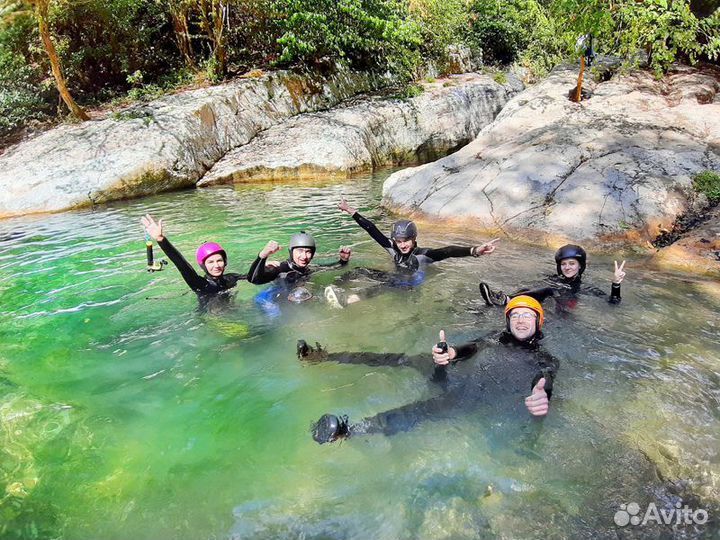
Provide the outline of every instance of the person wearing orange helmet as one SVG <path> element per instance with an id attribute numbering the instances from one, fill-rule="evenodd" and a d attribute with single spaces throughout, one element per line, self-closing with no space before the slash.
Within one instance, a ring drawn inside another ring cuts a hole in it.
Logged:
<path id="1" fill-rule="evenodd" d="M 607 297 L 607 292 L 591 284 L 583 283 L 582 278 L 587 266 L 587 253 L 580 245 L 568 244 L 559 248 L 555 253 L 556 273 L 545 278 L 543 286 L 533 289 L 524 288 L 510 294 L 506 294 L 502 291 L 494 291 L 485 281 L 479 284 L 481 295 L 487 306 L 505 306 L 511 298 L 520 295 L 530 296 L 541 302 L 550 297 L 554 297 L 560 306 L 567 308 L 573 308 L 577 300 L 578 295 L 587 295 L 599 297 Z M 620 265 L 615 261 L 614 274 L 608 299 L 610 303 L 616 304 L 621 302 L 621 284 L 625 277 L 625 260 Z"/>
<path id="2" fill-rule="evenodd" d="M 298 343 L 298 357 L 306 361 L 329 361 L 376 366 L 400 366 L 411 367 L 425 374 L 442 391 L 436 397 L 412 403 L 365 418 L 354 424 L 350 424 L 347 416 L 324 414 L 312 427 L 312 435 L 315 441 L 321 444 L 354 435 L 380 433 L 391 435 L 411 429 L 422 421 L 437 419 L 479 407 L 495 408 L 499 411 L 515 410 L 519 414 L 522 409 L 534 417 L 544 417 L 548 412 L 555 377 L 559 364 L 557 358 L 539 347 L 544 321 L 544 310 L 538 301 L 528 296 L 518 296 L 509 302 L 505 310 L 505 328 L 495 340 L 482 339 L 455 346 L 447 345 L 445 331 L 440 330 L 440 342 L 432 348 L 432 361 L 425 355 L 412 355 L 389 353 L 329 353 L 318 345 L 314 349 L 301 339 Z"/>

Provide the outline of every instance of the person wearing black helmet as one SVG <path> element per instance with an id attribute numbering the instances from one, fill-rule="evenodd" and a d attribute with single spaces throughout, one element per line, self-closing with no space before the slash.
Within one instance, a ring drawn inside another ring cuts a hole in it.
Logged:
<path id="1" fill-rule="evenodd" d="M 450 246 L 434 249 L 417 247 L 417 241 L 418 231 L 415 223 L 409 220 L 399 220 L 392 225 L 390 237 L 385 236 L 371 221 L 364 217 L 343 198 L 338 205 L 339 209 L 349 215 L 384 249 L 390 254 L 398 270 L 404 270 L 413 272 L 419 269 L 422 265 L 440 261 L 452 257 L 480 256 L 494 253 L 496 239 L 481 245 L 469 247 L 457 246 Z"/>
<path id="2" fill-rule="evenodd" d="M 501 291 L 493 291 L 487 283 L 483 282 L 479 285 L 482 296 L 487 306 L 495 305 L 500 306 L 506 305 L 509 299 L 521 294 L 531 296 L 541 302 L 554 295 L 563 307 L 573 307 L 578 295 L 582 294 L 600 297 L 607 296 L 606 292 L 594 286 L 582 283 L 582 277 L 587 265 L 587 255 L 585 250 L 578 245 L 568 244 L 559 248 L 555 253 L 556 275 L 548 276 L 545 280 L 546 286 L 534 289 L 523 289 L 511 294 L 506 294 Z M 621 284 L 625 276 L 625 260 L 619 265 L 615 260 L 615 268 L 608 302 L 616 304 L 621 302 Z"/>
<path id="3" fill-rule="evenodd" d="M 321 444 L 330 442 L 353 435 L 379 433 L 390 435 L 409 430 L 421 422 L 440 419 L 479 408 L 494 409 L 499 413 L 514 411 L 519 415 L 524 411 L 532 416 L 541 417 L 547 414 L 559 363 L 558 359 L 540 347 L 544 317 L 543 309 L 539 302 L 529 296 L 519 296 L 511 301 L 505 308 L 505 329 L 494 339 L 483 338 L 457 346 L 448 346 L 444 331 L 440 331 L 440 342 L 432 350 L 432 362 L 428 355 L 411 355 L 392 353 L 329 353 L 316 344 L 315 349 L 302 340 L 298 341 L 297 353 L 301 360 L 313 362 L 329 361 L 376 366 L 411 367 L 425 374 L 439 391 L 437 397 L 412 403 L 365 418 L 354 424 L 350 424 L 347 416 L 324 414 L 311 428 L 313 439 Z"/>
<path id="4" fill-rule="evenodd" d="M 259 252 L 258 256 L 251 266 L 247 276 L 248 281 L 257 285 L 265 284 L 278 279 L 290 285 L 307 278 L 316 268 L 310 265 L 316 251 L 316 244 L 314 238 L 308 233 L 302 231 L 291 236 L 288 246 L 288 256 L 287 260 L 271 265 L 267 262 L 268 257 L 280 250 L 281 246 L 275 241 L 269 241 L 265 247 Z M 338 268 L 347 264 L 351 256 L 351 248 L 342 246 L 339 251 L 339 260 L 329 264 L 317 266 L 327 269 Z"/>

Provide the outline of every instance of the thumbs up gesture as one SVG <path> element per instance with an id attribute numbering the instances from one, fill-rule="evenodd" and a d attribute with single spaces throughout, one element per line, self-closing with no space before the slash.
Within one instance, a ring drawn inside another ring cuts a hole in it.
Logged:
<path id="1" fill-rule="evenodd" d="M 447 365 L 456 358 L 457 354 L 455 348 L 447 346 L 446 337 L 443 329 L 439 333 L 440 342 L 433 347 L 432 352 L 433 359 L 436 365 L 446 366 Z"/>
<path id="2" fill-rule="evenodd" d="M 530 413 L 535 416 L 543 416 L 547 414 L 549 407 L 549 402 L 545 387 L 546 380 L 543 376 L 537 383 L 533 389 L 532 394 L 525 399 L 525 405 Z"/>

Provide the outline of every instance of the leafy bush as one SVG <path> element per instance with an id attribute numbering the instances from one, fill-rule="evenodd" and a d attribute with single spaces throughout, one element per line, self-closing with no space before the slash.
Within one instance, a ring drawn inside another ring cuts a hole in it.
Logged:
<path id="1" fill-rule="evenodd" d="M 712 171 L 702 171 L 695 176 L 693 180 L 693 186 L 696 191 L 704 193 L 712 204 L 720 203 L 720 174 Z"/>

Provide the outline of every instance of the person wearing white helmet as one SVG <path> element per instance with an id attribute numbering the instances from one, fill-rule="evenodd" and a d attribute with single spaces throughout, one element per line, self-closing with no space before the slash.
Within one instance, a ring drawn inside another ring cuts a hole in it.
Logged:
<path id="1" fill-rule="evenodd" d="M 310 265 L 316 253 L 316 243 L 312 235 L 302 231 L 291 236 L 288 246 L 288 258 L 284 261 L 275 263 L 272 267 L 268 263 L 268 258 L 279 251 L 281 247 L 277 241 L 269 241 L 252 264 L 247 276 L 248 281 L 257 285 L 265 284 L 279 279 L 291 284 L 304 279 L 319 268 L 330 269 L 342 267 L 349 262 L 352 252 L 350 248 L 344 246 L 339 249 L 339 260 L 330 264 Z"/>

